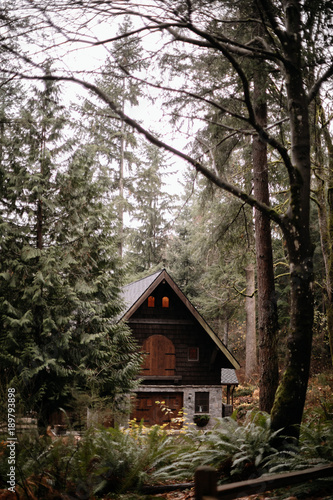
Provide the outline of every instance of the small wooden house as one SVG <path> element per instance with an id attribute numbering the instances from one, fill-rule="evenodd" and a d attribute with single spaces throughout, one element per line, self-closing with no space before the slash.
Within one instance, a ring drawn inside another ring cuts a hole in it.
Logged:
<path id="1" fill-rule="evenodd" d="M 162 411 L 160 401 L 173 411 L 174 418 L 180 410 L 184 409 L 187 421 L 192 423 L 195 415 L 210 415 L 210 425 L 214 425 L 214 417 L 228 416 L 232 410 L 232 391 L 238 383 L 235 369 L 241 368 L 238 362 L 209 326 L 166 271 L 162 270 L 150 276 L 125 286 L 123 290 L 125 309 L 122 319 L 128 323 L 145 356 L 141 377 L 142 381 L 137 391 L 132 416 L 139 421 L 144 420 L 145 425 L 162 424 L 170 422 L 170 414 Z M 222 386 L 227 387 L 224 403 L 222 399 Z"/>

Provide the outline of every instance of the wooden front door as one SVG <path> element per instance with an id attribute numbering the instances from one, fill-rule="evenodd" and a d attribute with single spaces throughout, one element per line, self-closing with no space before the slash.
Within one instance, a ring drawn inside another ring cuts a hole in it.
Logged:
<path id="1" fill-rule="evenodd" d="M 177 417 L 180 411 L 183 407 L 183 393 L 138 393 L 136 396 L 136 406 L 133 413 L 132 418 L 136 418 L 139 423 L 142 419 L 145 426 L 150 426 L 155 424 L 160 425 L 166 425 L 167 428 L 174 427 L 179 427 L 179 425 L 172 425 L 171 420 Z M 167 408 L 171 410 L 171 412 L 167 411 L 163 411 L 163 408 Z"/>
<path id="2" fill-rule="evenodd" d="M 142 373 L 143 376 L 170 376 L 175 375 L 175 367 L 176 363 L 175 356 L 175 348 L 171 340 L 162 335 L 152 335 L 145 340 L 143 344 L 143 351 L 146 355 Z"/>

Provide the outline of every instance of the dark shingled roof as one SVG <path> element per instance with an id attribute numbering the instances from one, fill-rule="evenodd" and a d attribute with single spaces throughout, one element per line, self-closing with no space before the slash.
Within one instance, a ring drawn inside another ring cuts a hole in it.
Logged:
<path id="1" fill-rule="evenodd" d="M 159 270 L 159 271 L 147 277 L 134 282 L 127 285 L 123 287 L 122 292 L 122 299 L 124 303 L 124 310 L 123 314 L 125 314 L 138 300 L 142 295 L 158 277 L 164 270 Z"/>
<path id="2" fill-rule="evenodd" d="M 225 385 L 238 385 L 238 379 L 236 373 L 234 369 L 224 368 L 222 368 L 221 371 L 221 383 Z"/>

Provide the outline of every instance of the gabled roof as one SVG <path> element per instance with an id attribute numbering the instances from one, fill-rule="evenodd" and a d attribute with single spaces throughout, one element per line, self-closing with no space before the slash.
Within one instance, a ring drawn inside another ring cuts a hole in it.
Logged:
<path id="1" fill-rule="evenodd" d="M 129 284 L 123 287 L 122 292 L 122 297 L 125 307 L 125 311 L 124 315 L 127 315 L 127 312 L 133 307 L 143 294 L 147 291 L 162 272 L 161 270 L 152 275 Z M 141 300 L 140 306 L 142 302 Z"/>
<path id="2" fill-rule="evenodd" d="M 235 369 L 239 369 L 240 365 L 231 353 L 215 333 L 197 310 L 191 303 L 169 275 L 165 269 L 163 269 L 147 277 L 124 286 L 122 292 L 122 297 L 124 304 L 124 311 L 121 319 L 125 321 L 129 319 L 132 315 L 140 306 L 152 293 L 155 288 L 164 280 L 167 282 L 181 300 L 222 352 L 232 364 Z"/>

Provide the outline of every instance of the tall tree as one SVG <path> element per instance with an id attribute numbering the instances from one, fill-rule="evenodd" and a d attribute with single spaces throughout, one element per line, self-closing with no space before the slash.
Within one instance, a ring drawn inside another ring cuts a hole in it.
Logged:
<path id="1" fill-rule="evenodd" d="M 194 185 L 193 173 L 189 172 L 187 185 L 184 197 L 186 203 L 175 226 L 168 248 L 168 266 L 193 302 L 210 322 L 221 339 L 228 343 L 228 334 L 232 321 L 237 317 L 239 321 L 244 322 L 244 305 L 245 284 L 244 267 L 253 262 L 254 252 L 251 232 L 252 220 L 248 218 L 248 211 L 244 209 L 244 205 L 217 189 L 212 189 L 212 185 L 201 179 Z"/>
<path id="2" fill-rule="evenodd" d="M 95 157 L 98 162 L 108 168 L 110 177 L 114 180 L 111 186 L 111 195 L 118 207 L 119 239 L 119 253 L 122 257 L 125 236 L 124 221 L 124 214 L 130 210 L 128 199 L 128 190 L 131 186 L 132 170 L 139 160 L 135 152 L 137 141 L 132 128 L 119 119 L 118 115 L 110 111 L 108 107 L 102 106 L 95 100 L 85 100 L 83 105 L 79 110 L 87 120 L 86 133 L 82 140 L 86 140 L 94 149 L 96 153 Z M 142 50 L 139 38 L 134 35 L 130 35 L 133 29 L 133 25 L 128 15 L 118 28 L 117 33 L 119 40 L 113 42 L 106 62 L 101 70 L 101 76 L 96 79 L 96 85 L 118 102 L 122 112 L 138 105 L 138 100 L 143 91 L 142 87 L 130 74 L 147 66 L 147 62 L 142 60 Z M 78 128 L 82 131 L 82 125 Z"/>
<path id="3" fill-rule="evenodd" d="M 258 332 L 259 354 L 259 385 L 260 395 L 259 404 L 262 411 L 271 412 L 279 379 L 277 341 L 279 327 L 278 320 L 277 303 L 275 290 L 272 243 L 270 221 L 268 216 L 255 208 L 255 238 L 258 296 Z M 254 195 L 257 200 L 269 206 L 270 202 L 269 189 L 267 143 L 257 135 L 253 136 L 253 177 Z M 253 72 L 253 98 L 255 119 L 262 129 L 267 128 L 267 99 L 266 90 L 268 77 L 266 67 L 262 64 L 256 63 Z M 255 30 L 255 36 L 264 37 L 263 27 L 259 22 Z M 254 9 L 254 16 L 259 15 Z"/>
<path id="4" fill-rule="evenodd" d="M 115 398 L 115 394 L 131 388 L 140 365 L 140 359 L 128 330 L 124 327 L 115 324 L 115 319 L 122 309 L 119 294 L 121 271 L 118 260 L 114 255 L 116 218 L 110 207 L 104 206 L 103 199 L 108 179 L 94 170 L 92 161 L 85 150 L 71 151 L 64 143 L 62 130 L 67 122 L 61 106 L 55 85 L 49 82 L 25 103 L 20 114 L 6 123 L 3 132 L 1 172 L 1 216 L 2 220 L 0 273 L 1 321 L 1 379 L 16 389 L 18 403 L 22 411 L 36 410 L 42 423 L 56 408 L 67 406 L 72 400 L 74 387 Z M 68 161 L 62 162 L 67 148 Z"/>
<path id="5" fill-rule="evenodd" d="M 249 381 L 257 368 L 257 355 L 256 322 L 256 309 L 255 286 L 255 266 L 252 264 L 245 269 L 246 275 L 246 284 L 247 282 L 245 304 L 246 316 L 246 350 L 245 373 L 246 380 Z"/>
<path id="6" fill-rule="evenodd" d="M 325 282 L 327 297 L 325 305 L 326 309 L 328 334 L 332 365 L 333 363 L 333 265 L 333 247 L 332 243 L 333 233 L 333 201 L 332 197 L 333 185 L 333 142 L 329 128 L 330 121 L 326 119 L 326 114 L 319 96 L 316 101 L 317 107 L 315 130 L 316 138 L 314 155 L 315 165 L 315 173 L 317 181 L 317 185 L 316 194 L 318 203 L 319 225 L 326 278 Z"/>
<path id="7" fill-rule="evenodd" d="M 167 228 L 168 224 L 167 218 L 172 208 L 173 201 L 173 197 L 166 192 L 163 180 L 163 176 L 166 165 L 163 152 L 154 146 L 149 144 L 144 143 L 142 146 L 141 160 L 137 167 L 133 184 L 132 193 L 133 204 L 132 221 L 134 227 L 130 230 L 129 241 L 128 256 L 136 273 L 148 270 L 158 265 L 165 266 L 165 255 L 168 232 Z"/>

